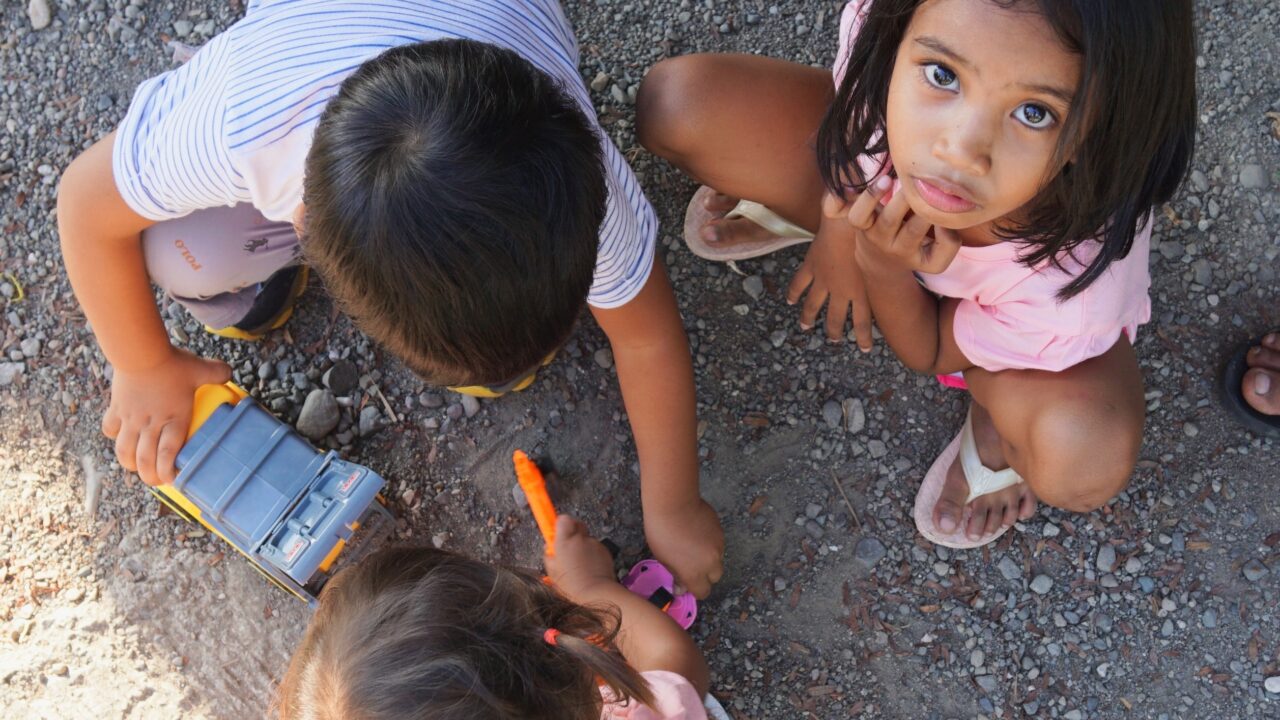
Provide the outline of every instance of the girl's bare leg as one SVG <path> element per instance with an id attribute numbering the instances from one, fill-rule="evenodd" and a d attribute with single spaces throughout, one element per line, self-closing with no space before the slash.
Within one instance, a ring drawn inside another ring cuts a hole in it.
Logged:
<path id="1" fill-rule="evenodd" d="M 758 201 L 800 226 L 817 230 L 823 186 L 818 171 L 813 139 L 835 89 L 830 71 L 754 55 L 706 54 L 667 59 L 654 66 L 643 81 L 637 99 L 637 134 L 642 146 L 666 159 L 693 178 L 717 190 L 722 196 L 712 200 L 711 209 L 723 213 L 731 209 L 737 197 Z M 762 232 L 750 221 L 719 221 L 711 231 L 717 240 L 727 241 L 736 233 Z"/>
<path id="2" fill-rule="evenodd" d="M 1102 506 L 1127 486 L 1141 445 L 1145 413 L 1142 380 L 1132 346 L 1123 336 L 1109 352 L 1058 373 L 1026 370 L 994 372 L 976 369 L 964 373 L 974 401 L 974 430 L 980 456 L 989 468 L 1012 467 L 1026 480 L 1026 484 L 976 499 L 967 533 L 973 538 L 1033 513 L 1036 498 L 1052 506 L 1078 512 L 1088 512 Z M 958 461 L 952 467 L 935 513 L 935 521 L 943 526 L 945 517 L 960 519 L 968 488 Z"/>

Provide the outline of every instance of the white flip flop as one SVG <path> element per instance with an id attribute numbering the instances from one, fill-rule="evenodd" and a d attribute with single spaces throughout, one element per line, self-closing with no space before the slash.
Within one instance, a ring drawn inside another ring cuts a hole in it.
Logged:
<path id="1" fill-rule="evenodd" d="M 983 546 L 1002 536 L 1010 527 L 1004 526 L 973 541 L 966 536 L 964 529 L 971 515 L 970 503 L 976 498 L 1023 482 L 1023 478 L 1011 468 L 995 471 L 983 465 L 978 453 L 972 430 L 972 415 L 970 410 L 959 435 L 949 444 L 927 472 L 916 497 L 913 515 L 918 532 L 933 543 L 956 549 L 968 549 Z M 962 516 L 955 531 L 948 533 L 938 528 L 933 519 L 933 512 L 945 484 L 947 472 L 958 454 L 961 460 L 961 466 L 970 487 Z"/>
<path id="2" fill-rule="evenodd" d="M 706 200 L 717 192 L 712 188 L 703 185 L 694 195 L 687 208 L 684 229 L 684 239 L 691 252 L 702 258 L 720 262 L 741 260 L 762 256 L 793 245 L 812 242 L 814 234 L 786 220 L 762 204 L 742 199 L 725 217 L 729 219 L 744 218 L 768 230 L 774 237 L 761 240 L 737 242 L 721 247 L 717 244 L 709 243 L 702 239 L 700 230 L 714 219 L 714 214 L 706 208 Z"/>

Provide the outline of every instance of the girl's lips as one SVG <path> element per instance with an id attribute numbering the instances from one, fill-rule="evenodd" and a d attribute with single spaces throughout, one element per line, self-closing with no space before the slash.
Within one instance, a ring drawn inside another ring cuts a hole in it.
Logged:
<path id="1" fill-rule="evenodd" d="M 977 204 L 964 197 L 948 192 L 932 182 L 915 176 L 913 182 L 920 196 L 931 206 L 940 211 L 948 213 L 961 213 L 968 212 L 976 208 Z"/>

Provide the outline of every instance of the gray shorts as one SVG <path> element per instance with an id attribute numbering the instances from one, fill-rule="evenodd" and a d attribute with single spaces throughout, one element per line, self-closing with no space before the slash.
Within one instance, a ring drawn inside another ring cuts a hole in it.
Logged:
<path id="1" fill-rule="evenodd" d="M 301 249 L 292 223 L 268 221 L 249 203 L 197 211 L 178 219 L 158 223 L 141 233 L 147 270 L 153 282 L 184 307 L 200 322 L 212 328 L 221 329 L 235 324 L 247 314 L 263 282 L 283 268 L 301 263 Z"/>

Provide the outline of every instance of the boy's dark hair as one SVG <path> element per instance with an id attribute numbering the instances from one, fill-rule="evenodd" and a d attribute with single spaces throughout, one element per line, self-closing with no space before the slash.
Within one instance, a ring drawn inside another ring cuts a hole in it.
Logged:
<path id="1" fill-rule="evenodd" d="M 572 603 L 531 573 L 500 568 L 451 553 L 427 548 L 383 549 L 332 579 L 321 594 L 320 605 L 290 663 L 275 700 L 280 720 L 597 720 L 602 704 L 597 677 L 619 698 L 651 704 L 649 686 L 618 652 L 613 642 L 619 627 L 618 611 L 588 608 Z M 543 639 L 547 627 L 561 631 L 553 647 Z"/>
<path id="2" fill-rule="evenodd" d="M 1081 56 L 1082 69 L 1079 87 L 1062 130 L 1052 167 L 1063 167 L 1025 208 L 1026 219 L 1000 227 L 998 233 L 1007 240 L 1022 239 L 1027 249 L 1019 259 L 1030 267 L 1048 260 L 1056 265 L 1077 246 L 1097 238 L 1101 246 L 1093 261 L 1057 293 L 1060 299 L 1073 297 L 1094 282 L 1113 261 L 1127 256 L 1139 224 L 1149 219 L 1152 207 L 1171 198 L 1187 171 L 1194 149 L 1196 114 L 1194 31 L 1191 0 L 986 0 L 1001 7 L 1033 3 L 1069 50 Z M 867 186 L 856 161 L 862 155 L 888 156 L 885 126 L 888 91 L 898 49 L 921 0 L 870 0 L 864 23 L 852 47 L 841 84 L 818 131 L 817 146 L 820 169 L 827 187 L 841 193 L 851 185 L 860 192 Z"/>
<path id="3" fill-rule="evenodd" d="M 535 366 L 567 338 L 586 298 L 594 270 L 607 193 L 599 137 L 579 106 L 555 80 L 512 51 L 469 40 L 444 40 L 395 47 L 364 63 L 344 81 L 320 119 L 305 166 L 303 253 L 356 324 L 428 381 L 452 385 L 501 383 Z"/>

